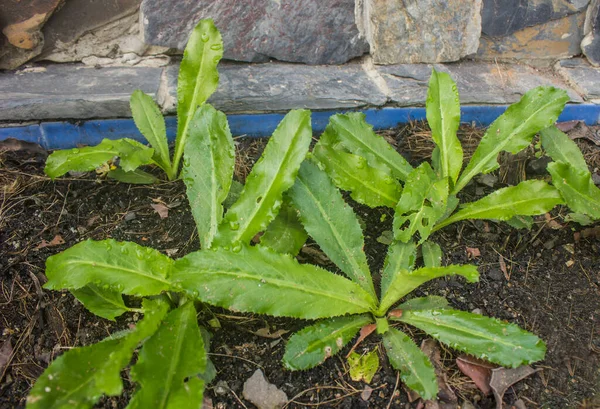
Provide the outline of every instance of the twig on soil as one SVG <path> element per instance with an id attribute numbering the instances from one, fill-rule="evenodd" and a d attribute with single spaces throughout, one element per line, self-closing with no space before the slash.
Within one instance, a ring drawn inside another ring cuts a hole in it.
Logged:
<path id="1" fill-rule="evenodd" d="M 391 406 L 397 390 L 398 389 L 399 379 L 399 372 L 397 372 L 397 375 L 395 385 L 393 390 L 388 404 L 386 408 L 386 409 L 390 409 Z"/>
<path id="2" fill-rule="evenodd" d="M 265 368 L 259 364 L 255 362 L 248 359 L 233 355 L 222 354 L 218 353 L 209 353 L 210 356 L 229 357 L 228 358 L 238 359 L 252 364 L 258 367 L 264 371 Z"/>
<path id="3" fill-rule="evenodd" d="M 237 395 L 232 389 L 228 388 L 228 390 L 232 393 L 235 398 L 240 404 L 241 405 L 246 409 L 248 409 L 247 407 Z"/>

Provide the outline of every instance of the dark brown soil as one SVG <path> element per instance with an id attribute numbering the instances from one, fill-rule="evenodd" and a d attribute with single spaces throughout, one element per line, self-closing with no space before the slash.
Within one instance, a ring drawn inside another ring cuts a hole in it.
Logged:
<path id="1" fill-rule="evenodd" d="M 10 342 L 12 350 L 8 364 L 0 375 L 0 408 L 23 408 L 28 391 L 50 361 L 66 349 L 92 343 L 126 326 L 139 317 L 128 313 L 112 322 L 96 317 L 83 308 L 70 294 L 43 290 L 45 259 L 87 238 L 128 240 L 152 247 L 176 258 L 198 249 L 198 242 L 182 182 L 173 182 L 143 187 L 96 180 L 95 175 L 49 181 L 42 173 L 44 157 L 30 152 L 6 152 L 0 159 L 0 184 L 3 190 L 0 202 L 0 348 Z M 431 238 L 443 247 L 445 263 L 473 263 L 479 266 L 482 281 L 472 285 L 459 278 L 439 279 L 418 290 L 417 295 L 433 294 L 446 296 L 453 307 L 469 311 L 479 310 L 484 314 L 514 322 L 540 336 L 549 345 L 546 360 L 533 366 L 540 371 L 510 388 L 504 397 L 507 408 L 519 399 L 529 408 L 564 408 L 595 407 L 592 399 L 599 391 L 600 313 L 600 235 L 592 229 L 561 222 L 566 210 L 560 209 L 551 215 L 538 217 L 532 231 L 511 229 L 508 225 L 491 222 L 465 222 L 450 226 Z M 417 408 L 418 402 L 408 403 L 408 396 L 388 362 L 377 337 L 371 336 L 358 347 L 359 351 L 379 347 L 381 367 L 369 386 L 374 389 L 367 402 L 360 398 L 366 384 L 351 381 L 344 357 L 349 347 L 320 367 L 305 372 L 291 372 L 283 369 L 280 361 L 288 335 L 305 326 L 305 322 L 231 313 L 225 310 L 204 308 L 200 315 L 203 324 L 212 331 L 211 357 L 219 373 L 206 392 L 215 408 L 234 408 L 253 407 L 242 396 L 243 383 L 258 368 L 291 399 L 287 407 L 392 408 Z M 356 205 L 355 210 L 365 223 L 366 250 L 373 272 L 381 268 L 387 248 L 377 240 L 391 227 L 392 209 L 370 209 Z M 466 399 L 477 408 L 495 408 L 494 398 L 482 395 L 470 380 L 459 371 L 455 363 L 456 353 L 442 347 L 442 361 L 450 386 L 458 396 L 458 406 Z M 104 398 L 97 408 L 124 408 L 134 387 L 125 373 L 126 393 L 120 398 Z M 318 247 L 309 241 L 300 258 L 332 268 L 319 254 Z M 262 150 L 263 142 L 239 141 L 246 158 Z M 471 200 L 489 189 L 475 183 L 465 190 L 465 200 Z M 150 205 L 162 202 L 169 207 L 168 218 L 161 218 Z M 288 332 L 272 339 L 255 333 L 265 327 L 272 333 L 283 330 Z M 385 135 L 393 142 L 408 131 L 404 128 Z M 249 168 L 248 163 L 240 163 L 235 174 L 242 179 Z M 469 249 L 479 249 L 480 256 L 472 257 Z M 412 331 L 418 341 L 424 334 Z"/>

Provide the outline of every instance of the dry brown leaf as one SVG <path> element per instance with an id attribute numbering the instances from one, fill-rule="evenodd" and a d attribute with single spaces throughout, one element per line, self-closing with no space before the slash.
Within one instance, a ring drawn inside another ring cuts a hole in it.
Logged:
<path id="1" fill-rule="evenodd" d="M 468 259 L 480 257 L 481 255 L 480 251 L 478 248 L 466 247 L 466 251 L 467 253 Z"/>
<path id="2" fill-rule="evenodd" d="M 10 358 L 13 352 L 13 348 L 10 339 L 9 339 L 4 342 L 0 348 L 0 376 L 4 373 L 5 369 L 9 363 L 10 362 Z"/>
<path id="3" fill-rule="evenodd" d="M 49 242 L 45 240 L 42 240 L 40 244 L 36 246 L 34 250 L 38 250 L 42 248 L 49 247 L 51 247 L 61 245 L 65 243 L 65 240 L 59 235 L 55 235 L 55 237 Z"/>
<path id="4" fill-rule="evenodd" d="M 544 216 L 547 223 L 547 226 L 554 230 L 558 230 L 563 228 L 564 226 L 552 218 L 552 216 L 548 213 L 547 212 Z"/>
<path id="5" fill-rule="evenodd" d="M 503 409 L 503 397 L 507 389 L 516 383 L 538 371 L 529 366 L 522 366 L 517 368 L 498 368 L 492 369 L 491 379 L 489 384 L 496 400 L 496 409 Z"/>
<path id="6" fill-rule="evenodd" d="M 460 371 L 467 376 L 474 382 L 478 389 L 482 391 L 485 395 L 489 395 L 492 391 L 489 384 L 491 379 L 491 372 L 494 367 L 489 363 L 467 355 L 461 355 L 455 360 Z"/>
<path id="7" fill-rule="evenodd" d="M 168 217 L 169 209 L 165 204 L 161 203 L 157 203 L 155 204 L 151 204 L 151 207 L 154 209 L 161 219 L 167 218 Z"/>
<path id="8" fill-rule="evenodd" d="M 500 269 L 503 273 L 507 281 L 510 281 L 510 275 L 508 272 L 506 264 L 503 256 L 501 255 L 499 255 L 499 259 Z"/>
<path id="9" fill-rule="evenodd" d="M 274 332 L 271 332 L 269 327 L 267 326 L 268 327 L 258 329 L 257 331 L 250 331 L 254 334 L 258 336 L 266 338 L 275 339 L 279 338 L 289 332 L 290 331 L 281 329 Z"/>
<path id="10" fill-rule="evenodd" d="M 359 337 L 347 355 L 346 357 L 347 359 L 350 355 L 363 340 L 372 333 L 376 330 L 377 326 L 376 324 L 369 324 L 364 326 L 363 326 L 360 331 Z"/>
<path id="11" fill-rule="evenodd" d="M 369 385 L 365 385 L 365 386 L 361 394 L 361 399 L 366 402 L 367 401 L 369 400 L 373 391 L 373 390 Z"/>

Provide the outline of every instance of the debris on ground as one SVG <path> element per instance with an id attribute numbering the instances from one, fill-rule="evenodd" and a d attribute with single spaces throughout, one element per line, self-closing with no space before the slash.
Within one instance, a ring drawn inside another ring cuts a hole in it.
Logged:
<path id="1" fill-rule="evenodd" d="M 288 401 L 288 396 L 274 385 L 268 382 L 261 369 L 257 369 L 251 377 L 244 383 L 243 390 L 243 397 L 257 406 L 258 409 L 281 409 Z"/>

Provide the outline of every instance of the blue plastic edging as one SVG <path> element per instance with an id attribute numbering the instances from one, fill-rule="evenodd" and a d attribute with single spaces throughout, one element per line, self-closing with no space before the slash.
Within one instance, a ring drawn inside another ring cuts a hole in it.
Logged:
<path id="1" fill-rule="evenodd" d="M 11 138 L 37 143 L 46 149 L 64 149 L 88 145 L 98 145 L 104 138 L 117 139 L 126 137 L 146 142 L 137 129 L 132 119 L 107 119 L 76 122 L 61 121 L 57 122 L 44 122 L 34 125 L 0 128 L 0 141 Z M 237 114 L 227 115 L 231 131 L 234 136 L 264 137 L 271 135 L 285 114 L 271 113 L 267 114 Z M 376 130 L 392 128 L 400 124 L 426 118 L 425 108 L 390 108 L 363 110 L 367 120 Z M 474 123 L 477 126 L 488 126 L 506 110 L 507 106 L 461 106 L 461 123 Z M 600 125 L 600 105 L 590 104 L 567 104 L 558 121 L 582 120 L 588 125 Z M 314 133 L 320 133 L 325 129 L 330 116 L 347 110 L 312 112 L 312 125 Z M 166 117 L 167 137 L 173 142 L 176 132 L 176 116 Z"/>

